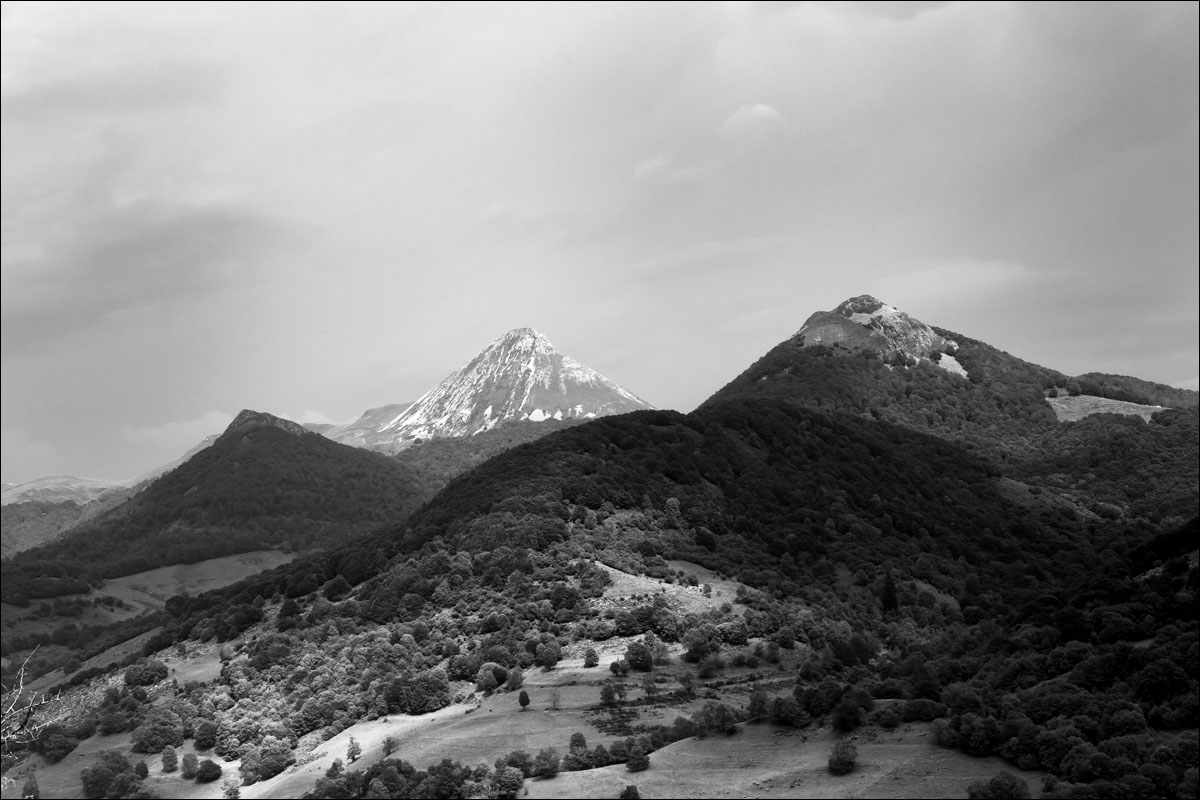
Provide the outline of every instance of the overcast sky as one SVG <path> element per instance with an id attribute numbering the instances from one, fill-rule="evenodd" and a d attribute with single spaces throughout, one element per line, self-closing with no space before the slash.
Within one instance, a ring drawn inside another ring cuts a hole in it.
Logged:
<path id="1" fill-rule="evenodd" d="M 619 5 L 26 4 L 3 3 L 3 481 L 58 474 L 125 479 L 172 460 L 247 406 L 304 421 L 347 421 L 371 406 L 413 400 L 511 327 L 535 326 L 563 351 L 660 407 L 690 410 L 803 323 L 810 313 L 867 292 L 916 316 L 1063 372 L 1105 371 L 1198 388 L 1198 25 L 1196 4 L 814 3 Z"/>

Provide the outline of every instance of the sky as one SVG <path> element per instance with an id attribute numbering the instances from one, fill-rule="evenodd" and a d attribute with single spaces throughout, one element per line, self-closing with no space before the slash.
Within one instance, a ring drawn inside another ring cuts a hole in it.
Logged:
<path id="1" fill-rule="evenodd" d="M 352 420 L 369 407 L 414 400 L 510 328 L 534 326 L 566 353 L 660 407 L 689 411 L 819 311 L 866 293 L 922 319 L 1071 375 L 1096 370 L 1198 388 L 1199 5 L 998 3 L 448 4 L 2 3 L 2 481 L 65 474 L 119 480 L 171 461 L 247 407 L 307 422 Z"/>

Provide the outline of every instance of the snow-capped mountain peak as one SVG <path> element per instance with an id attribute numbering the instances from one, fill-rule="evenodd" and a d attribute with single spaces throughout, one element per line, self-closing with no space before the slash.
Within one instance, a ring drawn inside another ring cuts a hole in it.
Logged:
<path id="1" fill-rule="evenodd" d="M 651 408 L 648 403 L 590 368 L 557 351 L 546 337 L 530 327 L 516 328 L 497 338 L 466 364 L 376 429 L 374 434 L 362 435 L 352 444 L 389 449 L 404 447 L 415 439 L 468 436 L 491 429 L 504 422 L 522 420 L 537 422 L 552 419 L 591 418 Z"/>

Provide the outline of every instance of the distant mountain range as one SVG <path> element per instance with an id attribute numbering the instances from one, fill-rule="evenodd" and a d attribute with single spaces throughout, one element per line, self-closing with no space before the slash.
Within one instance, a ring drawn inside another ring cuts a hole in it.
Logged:
<path id="1" fill-rule="evenodd" d="M 561 745 L 563 773 L 627 763 L 618 780 L 635 780 L 634 760 L 652 752 L 654 771 L 711 731 L 735 732 L 742 722 L 816 731 L 810 745 L 858 736 L 866 761 L 901 739 L 1004 759 L 1013 770 L 1042 770 L 1053 796 L 1192 796 L 1195 788 L 1197 605 L 1196 529 L 1200 503 L 1200 414 L 1195 393 L 1116 375 L 1065 376 L 862 295 L 816 315 L 690 413 L 647 409 L 609 413 L 638 399 L 558 355 L 531 329 L 503 337 L 408 409 L 378 410 L 353 435 L 399 451 L 389 455 L 337 443 L 286 420 L 247 410 L 207 448 L 55 541 L 2 562 L 2 594 L 32 621 L 23 634 L 6 633 L 5 652 L 14 661 L 42 644 L 40 673 L 66 663 L 80 630 L 65 624 L 75 601 L 38 603 L 138 570 L 266 547 L 304 551 L 292 561 L 210 592 L 169 597 L 158 616 L 136 619 L 142 655 L 162 661 L 221 642 L 221 673 L 184 693 L 137 691 L 111 671 L 79 669 L 69 681 L 88 685 L 73 701 L 108 730 L 134 728 L 135 743 L 160 716 L 216 731 L 213 751 L 265 796 L 351 797 L 518 796 L 537 768 L 513 746 L 538 749 L 542 763 Z M 357 740 L 377 741 L 390 717 L 429 746 L 401 751 L 420 765 L 365 758 L 300 774 L 286 768 L 326 757 Z M 499 711 L 524 720 L 512 691 L 524 682 L 534 703 L 550 701 L 558 733 L 496 737 Z M 797 778 L 793 745 L 764 751 L 762 733 L 722 738 L 718 748 L 778 761 L 763 770 Z M 973 796 L 1026 796 L 1024 779 L 1003 773 L 964 792 Z M 1137 408 L 1061 422 L 1049 401 L 1092 397 L 1073 411 Z M 123 679 L 169 687 L 169 667 L 131 664 Z M 80 726 L 53 740 L 42 759 L 60 758 L 91 732 Z M 607 743 L 590 750 L 567 731 L 592 721 Z M 110 763 L 132 795 L 140 777 L 110 753 Z M 557 709 L 550 688 L 570 683 L 570 702 Z M 470 769 L 449 760 L 464 752 L 485 766 Z M 560 658 L 572 659 L 570 674 L 554 677 Z M 624 684 L 627 669 L 653 673 Z"/>
<path id="2" fill-rule="evenodd" d="M 832 310 L 813 313 L 799 330 L 707 401 L 705 405 L 736 399 L 778 398 L 821 411 L 859 415 L 1014 454 L 1032 475 L 1051 468 L 1041 438 L 1057 436 L 1056 415 L 1110 412 L 1150 417 L 1166 406 L 1195 407 L 1196 393 L 1125 377 L 1090 374 L 1074 378 L 1023 361 L 962 335 L 935 328 L 869 295 L 849 299 Z M 269 427 L 306 441 L 316 427 L 322 437 L 342 444 L 394 454 L 422 441 L 459 440 L 518 423 L 535 426 L 476 446 L 434 448 L 404 459 L 401 495 L 425 499 L 456 474 L 507 447 L 539 436 L 537 425 L 552 421 L 579 421 L 652 408 L 644 400 L 558 351 L 533 328 L 516 328 L 497 339 L 416 402 L 387 405 L 369 410 L 354 422 L 336 426 L 306 426 L 260 412 L 242 411 L 221 436 L 208 437 L 179 459 L 133 481 L 115 484 L 63 476 L 5 488 L 4 552 L 6 557 L 81 527 L 91 532 L 150 504 L 143 496 L 167 499 L 171 494 L 157 484 L 223 439 Z M 313 476 L 325 475 L 301 493 L 324 492 L 338 481 L 325 467 L 314 467 Z M 279 541 L 275 534 L 264 539 L 239 537 L 239 548 Z M 1083 444 L 1066 442 L 1054 458 L 1067 458 Z M 187 494 L 209 496 L 199 477 Z M 238 526 L 237 518 L 218 523 L 208 514 L 210 524 L 231 529 Z M 264 485 L 264 475 L 245 476 L 251 485 Z M 1069 404 L 1073 396 L 1086 400 L 1093 396 L 1103 400 Z M 307 534 L 290 543 L 316 544 Z M 183 510 L 189 503 L 173 499 L 169 504 Z M 382 519 L 372 509 L 364 519 Z M 298 509 L 278 511 L 294 517 Z M 125 507 L 136 494 L 139 503 Z"/>
<path id="3" fill-rule="evenodd" d="M 125 482 L 116 482 L 70 476 L 53 476 L 36 479 L 22 484 L 4 484 L 0 501 L 4 505 L 23 502 L 47 502 L 51 503 L 68 502 L 81 505 L 94 501 L 111 489 L 129 484 Z"/>

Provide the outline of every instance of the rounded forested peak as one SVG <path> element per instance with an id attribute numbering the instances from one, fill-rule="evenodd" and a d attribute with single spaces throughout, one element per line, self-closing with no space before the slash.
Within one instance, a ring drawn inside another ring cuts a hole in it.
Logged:
<path id="1" fill-rule="evenodd" d="M 296 435 L 301 435 L 308 432 L 303 425 L 287 419 L 276 416 L 266 412 L 261 412 L 243 408 L 226 428 L 225 433 L 243 432 L 257 427 L 274 427 Z"/>

